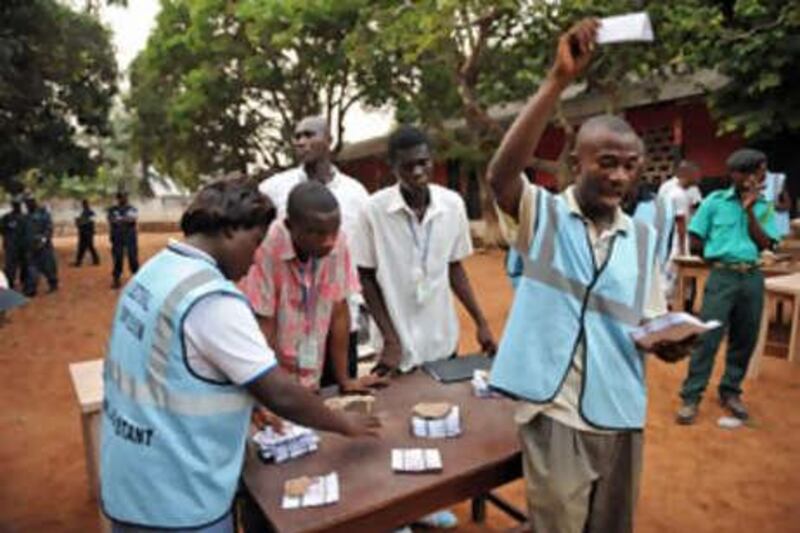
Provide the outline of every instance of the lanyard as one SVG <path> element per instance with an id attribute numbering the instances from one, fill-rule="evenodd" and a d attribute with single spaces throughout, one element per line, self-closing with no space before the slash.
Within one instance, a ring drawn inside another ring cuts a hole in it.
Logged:
<path id="1" fill-rule="evenodd" d="M 306 332 L 308 335 L 313 328 L 315 319 L 318 293 L 316 281 L 317 262 L 316 258 L 311 258 L 310 262 L 310 271 L 307 277 L 306 272 L 305 264 L 299 263 L 298 267 L 302 296 L 302 304 L 304 308 L 304 312 L 306 319 Z"/>
<path id="2" fill-rule="evenodd" d="M 424 274 L 427 274 L 427 260 L 429 251 L 433 225 L 432 219 L 425 228 L 424 231 L 424 242 L 421 242 L 416 230 L 414 222 L 412 220 L 412 215 L 409 215 L 406 220 L 414 242 L 414 247 L 417 254 L 421 269 Z"/>

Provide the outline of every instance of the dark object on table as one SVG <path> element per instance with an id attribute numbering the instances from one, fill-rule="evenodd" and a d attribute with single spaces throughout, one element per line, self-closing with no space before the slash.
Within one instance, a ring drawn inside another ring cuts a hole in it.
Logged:
<path id="1" fill-rule="evenodd" d="M 462 381 L 467 381 L 472 379 L 473 371 L 479 369 L 488 371 L 491 367 L 492 359 L 482 354 L 473 354 L 426 363 L 423 364 L 423 369 L 436 380 L 443 383 L 452 383 Z"/>

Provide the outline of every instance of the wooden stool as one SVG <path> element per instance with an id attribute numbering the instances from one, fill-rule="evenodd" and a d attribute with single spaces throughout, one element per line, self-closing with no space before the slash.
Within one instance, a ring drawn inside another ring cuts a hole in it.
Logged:
<path id="1" fill-rule="evenodd" d="M 788 300 L 792 306 L 792 313 L 790 325 L 790 333 L 787 360 L 795 361 L 798 348 L 798 326 L 800 322 L 800 279 L 800 273 L 766 278 L 765 283 L 765 290 L 764 305 L 758 341 L 749 365 L 747 374 L 747 378 L 755 378 L 759 376 L 761 361 L 766 345 L 769 328 L 769 319 L 771 306 L 775 301 Z"/>

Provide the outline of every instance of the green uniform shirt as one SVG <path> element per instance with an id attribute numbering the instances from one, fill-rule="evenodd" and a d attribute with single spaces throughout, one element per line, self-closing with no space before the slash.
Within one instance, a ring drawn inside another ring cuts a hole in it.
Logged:
<path id="1" fill-rule="evenodd" d="M 703 201 L 691 220 L 688 230 L 703 240 L 704 246 L 704 259 L 732 263 L 757 261 L 759 257 L 758 247 L 749 234 L 747 215 L 734 188 L 725 189 L 713 192 Z M 762 199 L 758 199 L 754 206 L 754 213 L 762 228 L 769 238 L 775 241 L 779 240 L 773 210 L 769 209 L 769 204 Z"/>

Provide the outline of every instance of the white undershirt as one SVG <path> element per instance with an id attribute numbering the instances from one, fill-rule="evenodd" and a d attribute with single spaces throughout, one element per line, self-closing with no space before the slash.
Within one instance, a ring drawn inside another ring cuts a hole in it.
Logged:
<path id="1" fill-rule="evenodd" d="M 268 345 L 248 304 L 241 298 L 228 294 L 219 293 L 207 296 L 195 304 L 186 315 L 183 325 L 183 329 L 188 365 L 193 372 L 204 378 L 216 381 L 231 381 L 240 385 L 249 383 L 274 367 L 277 363 L 274 352 Z M 184 254 L 200 258 L 215 263 L 214 259 L 204 252 L 186 243 L 172 241 L 169 245 Z"/>

